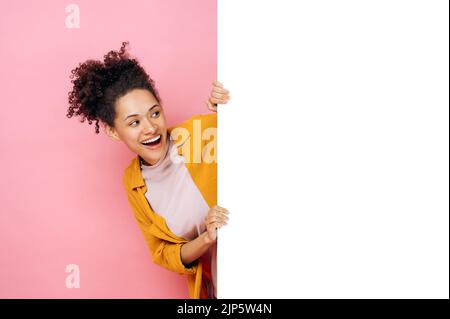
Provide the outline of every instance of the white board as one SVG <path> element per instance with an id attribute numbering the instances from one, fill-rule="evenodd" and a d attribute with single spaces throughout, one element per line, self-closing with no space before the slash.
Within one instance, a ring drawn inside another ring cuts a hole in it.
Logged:
<path id="1" fill-rule="evenodd" d="M 218 78 L 230 91 L 231 101 L 219 109 L 218 136 L 218 203 L 230 211 L 230 222 L 219 231 L 218 298 L 449 298 L 448 235 L 448 153 L 449 121 L 448 86 L 448 1 L 308 1 L 218 0 Z"/>

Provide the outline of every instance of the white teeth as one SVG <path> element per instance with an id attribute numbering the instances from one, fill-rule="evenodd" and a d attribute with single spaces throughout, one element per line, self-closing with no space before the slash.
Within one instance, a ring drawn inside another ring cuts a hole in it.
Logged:
<path id="1" fill-rule="evenodd" d="M 155 138 L 143 141 L 142 143 L 145 144 L 149 143 L 154 142 L 160 139 L 161 136 L 160 135 L 156 137 Z"/>

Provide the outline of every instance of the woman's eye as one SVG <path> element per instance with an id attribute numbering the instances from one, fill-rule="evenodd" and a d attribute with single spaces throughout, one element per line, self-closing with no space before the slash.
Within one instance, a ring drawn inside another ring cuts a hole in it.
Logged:
<path id="1" fill-rule="evenodd" d="M 137 120 L 136 120 L 132 122 L 131 121 L 130 126 L 135 126 L 140 122 Z M 134 125 L 135 123 L 136 125 Z"/>
<path id="2" fill-rule="evenodd" d="M 157 111 L 151 115 L 153 116 L 151 117 L 158 117 L 160 113 L 161 112 Z"/>

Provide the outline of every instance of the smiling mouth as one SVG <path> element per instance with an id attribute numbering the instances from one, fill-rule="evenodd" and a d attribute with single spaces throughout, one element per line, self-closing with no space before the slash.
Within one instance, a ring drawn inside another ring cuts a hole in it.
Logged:
<path id="1" fill-rule="evenodd" d="M 143 144 L 145 146 L 153 147 L 157 146 L 161 143 L 162 137 L 163 136 L 159 135 L 153 138 L 142 141 L 141 144 Z"/>

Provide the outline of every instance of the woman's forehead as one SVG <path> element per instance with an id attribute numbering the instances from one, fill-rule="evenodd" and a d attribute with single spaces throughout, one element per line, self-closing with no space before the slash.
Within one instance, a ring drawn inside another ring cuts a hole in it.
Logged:
<path id="1" fill-rule="evenodd" d="M 153 107 L 155 104 L 159 104 L 155 97 L 154 97 L 152 93 L 147 90 L 143 89 L 134 89 L 123 96 L 116 101 L 116 111 L 118 114 L 122 114 L 126 116 L 130 113 L 142 113 L 147 112 L 149 108 Z"/>

